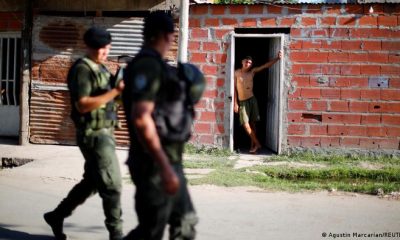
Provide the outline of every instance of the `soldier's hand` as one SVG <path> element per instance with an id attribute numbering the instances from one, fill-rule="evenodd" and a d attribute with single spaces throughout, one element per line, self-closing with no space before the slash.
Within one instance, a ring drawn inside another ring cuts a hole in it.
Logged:
<path id="1" fill-rule="evenodd" d="M 164 187 L 165 190 L 167 194 L 173 195 L 174 194 L 178 191 L 180 183 L 178 178 L 172 167 L 170 167 L 162 171 L 161 175 Z"/>
<path id="2" fill-rule="evenodd" d="M 116 88 L 117 91 L 121 93 L 123 90 L 125 86 L 124 81 L 122 80 L 120 80 L 115 88 Z"/>

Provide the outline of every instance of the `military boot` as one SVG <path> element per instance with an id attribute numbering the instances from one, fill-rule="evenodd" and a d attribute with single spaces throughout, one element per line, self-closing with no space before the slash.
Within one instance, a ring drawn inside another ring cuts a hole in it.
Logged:
<path id="1" fill-rule="evenodd" d="M 56 240 L 66 240 L 67 238 L 67 237 L 63 232 L 63 224 L 64 218 L 57 216 L 58 215 L 54 212 L 47 212 L 49 213 L 45 213 L 43 217 L 46 222 L 51 228 L 55 237 Z"/>

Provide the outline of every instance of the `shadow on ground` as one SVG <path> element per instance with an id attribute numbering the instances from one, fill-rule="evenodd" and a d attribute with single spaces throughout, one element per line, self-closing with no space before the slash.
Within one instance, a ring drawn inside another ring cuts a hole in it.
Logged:
<path id="1" fill-rule="evenodd" d="M 0 240 L 52 240 L 55 238 L 54 237 L 47 235 L 42 235 L 32 234 L 24 232 L 13 230 L 11 230 L 12 226 L 8 226 L 0 224 Z"/>

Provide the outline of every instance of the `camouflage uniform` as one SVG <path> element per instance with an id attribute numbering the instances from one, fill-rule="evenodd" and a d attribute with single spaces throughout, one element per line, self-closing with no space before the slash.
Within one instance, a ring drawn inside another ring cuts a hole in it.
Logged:
<path id="1" fill-rule="evenodd" d="M 168 195 L 165 191 L 163 187 L 158 164 L 153 159 L 139 140 L 134 128 L 130 111 L 126 111 L 126 116 L 130 134 L 131 144 L 129 158 L 127 163 L 134 183 L 136 185 L 135 204 L 135 208 L 138 216 L 139 224 L 125 239 L 142 240 L 161 240 L 166 225 L 169 224 L 170 239 L 195 239 L 195 229 L 194 227 L 198 220 L 188 191 L 186 179 L 183 172 L 182 161 L 182 157 L 184 146 L 184 142 L 167 142 L 160 137 L 163 147 L 180 182 L 180 187 L 177 193 L 173 195 Z M 125 88 L 122 96 L 125 109 L 130 110 L 133 103 L 143 101 L 150 101 L 155 102 L 156 107 L 155 111 L 157 110 L 159 102 L 163 102 L 163 96 L 168 95 L 175 95 L 163 85 L 171 75 L 177 75 L 169 71 L 169 66 L 162 60 L 160 55 L 152 49 L 144 48 L 139 54 L 140 57 L 135 59 L 129 64 L 125 73 Z"/>
<path id="2" fill-rule="evenodd" d="M 110 90 L 110 74 L 104 65 L 99 65 L 87 58 L 84 58 L 77 61 L 70 70 L 68 76 L 68 86 L 70 91 L 72 112 L 71 116 L 76 126 L 76 135 L 77 143 L 85 159 L 83 179 L 76 185 L 72 189 L 67 196 L 58 206 L 53 212 L 63 218 L 70 216 L 75 208 L 84 202 L 90 196 L 98 192 L 103 202 L 103 207 L 106 219 L 105 224 L 110 234 L 110 239 L 121 239 L 122 235 L 122 227 L 120 199 L 121 189 L 121 177 L 119 165 L 115 150 L 115 141 L 113 131 L 116 124 L 116 106 L 113 101 L 88 113 L 80 114 L 76 107 L 77 102 L 81 98 L 87 96 L 96 96 L 104 93 Z"/>

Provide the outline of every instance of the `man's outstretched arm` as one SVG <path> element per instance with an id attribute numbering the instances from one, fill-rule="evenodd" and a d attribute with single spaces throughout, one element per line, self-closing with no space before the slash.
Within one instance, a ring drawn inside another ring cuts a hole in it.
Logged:
<path id="1" fill-rule="evenodd" d="M 252 71 L 254 74 L 259 72 L 270 67 L 280 60 L 282 57 L 282 53 L 283 52 L 279 51 L 278 56 L 274 59 L 258 67 L 253 68 Z"/>

